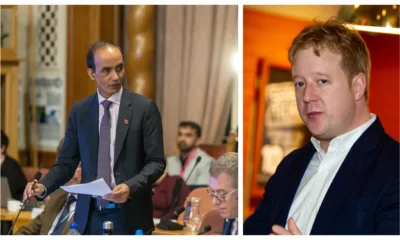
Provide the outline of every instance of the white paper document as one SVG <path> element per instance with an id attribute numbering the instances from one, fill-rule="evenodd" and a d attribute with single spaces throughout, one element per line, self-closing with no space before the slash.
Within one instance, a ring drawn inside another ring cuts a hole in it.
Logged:
<path id="1" fill-rule="evenodd" d="M 89 183 L 82 184 L 78 184 L 66 186 L 61 186 L 62 189 L 70 193 L 83 194 L 95 196 L 103 196 L 112 192 L 110 188 L 105 182 L 103 178 L 96 180 Z"/>

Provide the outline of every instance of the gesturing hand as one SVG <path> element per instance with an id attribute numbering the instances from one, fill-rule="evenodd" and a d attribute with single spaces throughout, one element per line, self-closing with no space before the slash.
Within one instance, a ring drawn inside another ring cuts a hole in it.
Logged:
<path id="1" fill-rule="evenodd" d="M 111 201 L 115 203 L 122 203 L 126 202 L 130 195 L 130 191 L 129 187 L 125 184 L 119 184 L 113 189 L 112 193 L 105 195 L 103 198 L 107 200 Z"/>
<path id="2" fill-rule="evenodd" d="M 302 235 L 293 218 L 291 216 L 288 221 L 288 229 L 290 230 L 286 230 L 284 227 L 277 225 L 273 225 L 272 229 L 272 233 L 269 235 Z"/>

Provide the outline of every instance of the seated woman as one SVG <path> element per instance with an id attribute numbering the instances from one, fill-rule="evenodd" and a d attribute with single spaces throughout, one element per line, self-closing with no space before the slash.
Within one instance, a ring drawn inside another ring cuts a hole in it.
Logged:
<path id="1" fill-rule="evenodd" d="M 189 188 L 180 176 L 169 176 L 167 172 L 167 166 L 165 172 L 156 182 L 153 187 L 153 195 L 152 199 L 153 205 L 153 218 L 172 218 L 173 212 L 179 207 L 184 205 L 186 198 L 190 192 Z"/>
<path id="2" fill-rule="evenodd" d="M 1 132 L 1 164 L 0 162 L 1 169 L 1 177 L 6 177 L 8 181 L 12 198 L 21 201 L 23 197 L 23 193 L 27 184 L 26 178 L 19 164 L 16 160 L 12 158 L 7 155 L 7 148 L 9 143 L 9 139 L 2 129 Z"/>

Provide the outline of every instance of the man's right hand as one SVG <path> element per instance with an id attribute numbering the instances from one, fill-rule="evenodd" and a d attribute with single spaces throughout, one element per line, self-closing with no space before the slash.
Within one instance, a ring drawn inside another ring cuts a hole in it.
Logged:
<path id="1" fill-rule="evenodd" d="M 45 189 L 44 185 L 37 183 L 35 185 L 33 189 L 32 188 L 34 182 L 29 182 L 31 183 L 28 183 L 25 189 L 24 194 L 24 201 L 31 198 L 33 196 L 42 196 L 45 190 Z"/>

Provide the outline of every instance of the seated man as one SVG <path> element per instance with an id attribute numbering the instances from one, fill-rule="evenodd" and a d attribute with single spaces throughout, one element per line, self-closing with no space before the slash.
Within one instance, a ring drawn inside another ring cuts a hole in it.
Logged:
<path id="1" fill-rule="evenodd" d="M 166 167 L 163 175 L 160 177 L 154 185 L 153 190 L 152 203 L 153 201 L 153 218 L 171 218 L 174 211 L 179 207 L 184 205 L 186 198 L 190 192 L 189 188 L 180 176 L 172 176 L 168 175 Z"/>
<path id="2" fill-rule="evenodd" d="M 172 176 L 177 175 L 181 176 L 185 181 L 187 185 L 202 185 L 207 186 L 209 177 L 208 170 L 211 163 L 214 159 L 205 152 L 201 150 L 198 146 L 201 141 L 201 127 L 197 124 L 193 122 L 187 121 L 182 121 L 179 126 L 178 135 L 176 140 L 179 151 L 179 154 L 175 156 L 171 156 L 167 158 L 168 174 Z M 200 161 L 194 169 L 198 157 L 202 157 Z M 188 178 L 193 169 L 193 172 L 188 180 Z"/>
<path id="3" fill-rule="evenodd" d="M 26 178 L 20 166 L 16 160 L 8 156 L 6 151 L 9 143 L 9 139 L 2 129 L 1 132 L 1 177 L 6 177 L 8 181 L 12 198 L 21 201 L 23 197 L 23 193 L 27 182 Z"/>
<path id="4" fill-rule="evenodd" d="M 77 194 L 69 194 L 60 188 L 48 196 L 50 198 L 43 212 L 30 222 L 29 225 L 20 227 L 15 234 L 18 235 L 59 235 L 66 234 L 69 230 L 69 224 L 73 221 L 76 202 Z M 80 162 L 72 179 L 66 184 L 68 185 L 79 184 L 81 181 L 81 165 Z M 58 148 L 58 153 L 62 146 L 63 141 L 62 139 Z"/>
<path id="5" fill-rule="evenodd" d="M 217 208 L 222 218 L 225 218 L 222 235 L 238 235 L 238 153 L 229 152 L 224 154 L 217 160 L 212 162 L 209 171 L 210 175 L 208 193 L 212 198 L 212 202 Z"/>

